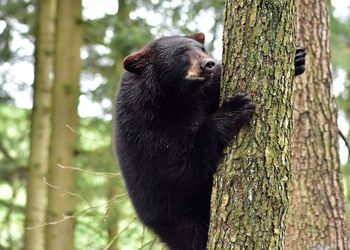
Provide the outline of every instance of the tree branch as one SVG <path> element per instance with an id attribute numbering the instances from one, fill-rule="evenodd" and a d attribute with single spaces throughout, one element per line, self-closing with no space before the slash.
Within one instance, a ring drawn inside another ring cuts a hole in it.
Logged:
<path id="1" fill-rule="evenodd" d="M 344 142 L 348 150 L 349 156 L 350 158 L 350 144 L 346 137 L 338 127 L 338 132 L 340 136 Z"/>

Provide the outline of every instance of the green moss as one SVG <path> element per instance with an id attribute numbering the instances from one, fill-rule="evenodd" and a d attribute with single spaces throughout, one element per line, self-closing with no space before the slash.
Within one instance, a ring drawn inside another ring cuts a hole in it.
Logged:
<path id="1" fill-rule="evenodd" d="M 249 23 L 250 27 L 252 27 L 256 28 L 257 26 L 256 27 L 256 23 L 257 9 L 255 4 L 251 10 L 250 9 Z"/>
<path id="2" fill-rule="evenodd" d="M 294 27 L 293 13 L 285 10 L 293 9 L 292 2 L 286 1 L 252 1 L 227 1 L 228 8 L 235 11 L 225 11 L 224 60 L 225 69 L 223 73 L 222 92 L 222 98 L 233 94 L 238 90 L 252 95 L 257 104 L 256 113 L 249 127 L 242 130 L 229 149 L 225 151 L 224 163 L 215 177 L 214 204 L 219 204 L 220 211 L 215 211 L 220 214 L 220 220 L 213 220 L 209 231 L 211 236 L 209 242 L 210 249 L 268 249 L 271 245 L 274 249 L 283 247 L 284 228 L 283 228 L 288 198 L 286 180 L 289 176 L 290 162 L 290 136 L 291 102 L 290 98 L 291 88 L 290 62 L 286 55 L 293 45 Z"/>

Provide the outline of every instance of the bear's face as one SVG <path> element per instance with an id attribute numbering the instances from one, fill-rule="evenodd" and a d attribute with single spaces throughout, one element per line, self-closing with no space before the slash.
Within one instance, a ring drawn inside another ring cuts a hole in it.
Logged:
<path id="1" fill-rule="evenodd" d="M 196 33 L 185 36 L 181 36 L 165 37 L 158 39 L 142 48 L 142 49 L 126 57 L 124 61 L 124 68 L 131 73 L 142 76 L 144 74 L 148 76 L 151 74 L 161 86 L 157 86 L 172 91 L 190 89 L 191 86 L 200 86 L 202 82 L 209 80 L 213 75 L 213 71 L 215 64 L 214 60 L 209 56 L 203 45 L 205 38 L 203 33 Z"/>

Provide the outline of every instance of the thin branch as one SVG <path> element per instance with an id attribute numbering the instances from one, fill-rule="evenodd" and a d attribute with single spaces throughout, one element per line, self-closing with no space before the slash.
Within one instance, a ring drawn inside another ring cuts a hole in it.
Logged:
<path id="1" fill-rule="evenodd" d="M 130 221 L 126 227 L 114 236 L 114 237 L 108 244 L 104 249 L 104 250 L 108 250 L 116 241 L 119 237 L 119 236 L 129 229 L 130 226 L 134 223 L 137 218 L 136 216 L 131 220 L 133 221 Z"/>
<path id="2" fill-rule="evenodd" d="M 51 222 L 47 222 L 42 224 L 30 227 L 27 227 L 24 229 L 29 230 L 37 228 L 44 227 L 51 225 L 55 225 L 66 221 L 71 219 L 78 218 L 78 216 L 84 215 L 85 214 L 91 210 L 98 209 L 98 208 L 107 206 L 111 201 L 116 200 L 120 198 L 126 197 L 128 195 L 125 193 L 123 194 L 117 195 L 105 203 L 93 206 L 91 206 L 85 209 L 76 212 L 72 215 L 71 216 L 63 215 L 63 219 Z"/>
<path id="3" fill-rule="evenodd" d="M 78 135 L 83 138 L 90 140 L 96 141 L 100 141 L 98 139 L 87 137 L 82 135 L 73 128 L 68 124 L 66 124 L 66 127 L 70 130 L 72 130 L 70 131 Z"/>
<path id="4" fill-rule="evenodd" d="M 157 238 L 152 238 L 154 239 L 150 240 L 141 246 L 138 250 L 142 250 L 143 249 L 149 245 L 150 245 L 150 248 L 148 249 L 152 249 L 152 246 L 157 242 Z"/>
<path id="5" fill-rule="evenodd" d="M 339 128 L 338 131 L 338 132 L 340 136 L 344 142 L 348 150 L 349 156 L 350 158 L 350 144 L 346 137 Z"/>
<path id="6" fill-rule="evenodd" d="M 57 190 L 59 190 L 66 194 L 70 195 L 74 197 L 76 197 L 87 204 L 90 208 L 91 207 L 90 203 L 82 197 L 79 194 L 68 191 L 63 189 L 62 187 L 53 185 L 54 184 L 51 184 L 47 181 L 45 177 L 43 179 L 46 185 L 48 185 L 48 186 Z"/>
<path id="7" fill-rule="evenodd" d="M 87 170 L 75 167 L 60 165 L 62 164 L 57 164 L 57 166 L 63 169 L 66 169 L 79 171 L 84 173 L 96 175 L 96 176 L 113 177 L 120 176 L 120 172 L 113 173 L 109 172 L 96 172 L 91 170 Z"/>

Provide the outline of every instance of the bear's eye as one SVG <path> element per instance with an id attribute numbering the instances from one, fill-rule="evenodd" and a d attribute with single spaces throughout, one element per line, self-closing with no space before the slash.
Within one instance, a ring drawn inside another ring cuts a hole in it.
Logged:
<path id="1" fill-rule="evenodd" d="M 182 54 L 186 53 L 187 50 L 186 47 L 180 47 L 178 50 L 179 55 L 180 54 Z"/>
<path id="2" fill-rule="evenodd" d="M 202 52 L 206 53 L 206 49 L 203 47 L 201 47 Z"/>

